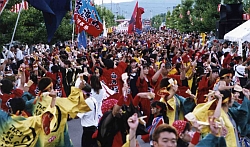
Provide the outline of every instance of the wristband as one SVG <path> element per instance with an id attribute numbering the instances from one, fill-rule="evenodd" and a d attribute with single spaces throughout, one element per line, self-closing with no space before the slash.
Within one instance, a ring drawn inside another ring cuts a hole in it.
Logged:
<path id="1" fill-rule="evenodd" d="M 199 132 L 195 132 L 195 133 L 191 141 L 191 142 L 193 145 L 197 145 L 199 142 L 200 137 L 200 133 Z"/>

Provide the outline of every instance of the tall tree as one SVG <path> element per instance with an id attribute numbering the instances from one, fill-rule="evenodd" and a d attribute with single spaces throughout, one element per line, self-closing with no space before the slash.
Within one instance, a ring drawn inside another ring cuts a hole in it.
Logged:
<path id="1" fill-rule="evenodd" d="M 169 10 L 166 15 L 166 26 L 167 28 L 171 28 L 171 20 L 170 22 L 171 16 L 171 12 Z"/>
<path id="2" fill-rule="evenodd" d="M 193 8 L 192 8 L 194 1 L 192 0 L 183 0 L 181 6 L 180 12 L 181 16 L 181 18 L 180 18 L 178 23 L 179 23 L 178 29 L 182 32 L 188 32 L 192 31 L 191 26 L 194 25 L 193 22 L 193 17 L 191 17 L 195 15 L 192 14 Z"/>
<path id="3" fill-rule="evenodd" d="M 179 27 L 179 22 L 182 16 L 181 15 L 180 11 L 181 5 L 180 4 L 176 6 L 176 7 L 172 12 L 170 20 L 170 25 L 172 29 L 178 29 Z"/>

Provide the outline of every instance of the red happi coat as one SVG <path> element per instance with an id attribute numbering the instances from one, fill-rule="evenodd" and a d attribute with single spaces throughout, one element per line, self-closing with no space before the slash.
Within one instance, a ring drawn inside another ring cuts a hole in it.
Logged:
<path id="1" fill-rule="evenodd" d="M 59 83 L 60 87 L 60 90 L 62 94 L 62 97 L 66 97 L 66 94 L 63 87 L 62 80 L 63 79 L 62 74 L 61 72 L 55 73 L 48 72 L 47 71 L 46 76 L 51 78 L 53 83 L 53 86 L 55 86 L 57 82 L 57 76 L 61 77 L 60 78 L 60 85 Z"/>
<path id="2" fill-rule="evenodd" d="M 205 103 L 206 101 L 205 102 L 206 97 L 204 95 L 208 94 L 210 89 L 211 90 L 212 90 L 214 86 L 215 82 L 214 82 L 209 85 L 209 78 L 208 78 L 205 76 L 203 76 L 201 80 L 200 82 L 199 80 L 198 86 L 197 97 L 196 95 L 197 99 L 197 104 L 201 103 Z"/>
<path id="3" fill-rule="evenodd" d="M 104 77 L 106 81 L 104 82 L 106 82 L 106 86 L 111 89 L 115 91 L 116 93 L 107 99 L 112 98 L 117 99 L 117 100 L 122 96 L 122 92 L 123 82 L 121 76 L 125 71 L 127 67 L 127 64 L 124 62 L 120 62 L 116 68 L 109 69 L 105 69 L 104 67 L 103 72 L 102 78 L 103 77 Z"/>
<path id="4" fill-rule="evenodd" d="M 146 114 L 147 118 L 145 118 L 145 120 L 147 123 L 151 112 L 151 103 L 149 99 L 143 98 L 141 99 L 140 97 L 136 96 L 135 95 L 134 102 L 134 106 L 138 106 L 140 102 L 141 109 L 143 112 L 145 116 Z M 141 92 L 149 92 L 148 84 L 146 80 L 144 79 L 141 80 L 139 77 L 137 80 L 136 86 L 138 89 L 139 94 Z"/>
<path id="5" fill-rule="evenodd" d="M 21 98 L 21 97 L 23 93 L 23 91 L 19 89 L 14 89 L 16 90 L 13 90 L 11 94 L 5 94 L 5 93 L 1 95 L 0 96 L 1 100 L 2 99 L 1 107 L 3 111 L 4 109 L 4 111 L 8 112 L 8 108 L 6 104 L 9 99 L 14 98 Z"/>

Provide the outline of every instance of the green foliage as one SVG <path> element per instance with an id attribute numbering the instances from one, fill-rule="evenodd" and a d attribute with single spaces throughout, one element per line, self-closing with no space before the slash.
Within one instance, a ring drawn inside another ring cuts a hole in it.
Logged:
<path id="1" fill-rule="evenodd" d="M 117 19 L 124 19 L 126 18 L 122 15 L 117 15 Z"/>
<path id="2" fill-rule="evenodd" d="M 187 32 L 192 31 L 191 28 L 192 25 L 194 25 L 192 21 L 193 21 L 193 15 L 191 14 L 193 11 L 192 6 L 194 2 L 193 0 L 186 0 L 182 2 L 182 7 L 180 7 L 180 13 L 182 18 L 179 19 L 178 25 L 178 29 L 183 32 Z"/>
<path id="3" fill-rule="evenodd" d="M 152 26 L 156 28 L 160 28 L 159 27 L 162 23 L 163 22 L 164 22 L 166 18 L 166 14 L 160 14 L 158 15 L 157 15 L 153 17 L 152 18 Z"/>
<path id="4" fill-rule="evenodd" d="M 26 43 L 30 45 L 36 43 L 47 43 L 47 34 L 42 12 L 34 8 L 30 5 L 29 4 L 29 9 L 27 10 L 22 11 L 20 17 L 16 31 L 15 35 L 14 40 L 22 43 Z M 0 17 L 0 46 L 10 43 L 12 35 L 18 14 L 10 12 L 11 7 L 15 4 L 17 3 L 21 3 L 22 0 L 9 0 L 9 1 Z M 57 30 L 51 42 L 51 44 L 61 41 L 71 40 L 73 28 L 73 24 L 69 22 L 71 21 L 71 15 L 67 12 L 66 17 L 64 17 L 61 24 Z M 115 21 L 115 17 L 113 13 L 109 10 L 106 8 L 101 8 L 100 6 L 96 6 L 99 15 L 101 19 L 105 18 L 107 28 L 116 25 Z M 124 18 L 123 16 L 119 16 L 120 18 Z M 74 0 L 71 2 L 74 3 Z"/>
<path id="5" fill-rule="evenodd" d="M 96 8 L 99 15 L 102 21 L 105 17 L 106 26 L 107 28 L 113 26 L 115 26 L 116 25 L 115 20 L 115 16 L 110 10 L 105 7 L 102 8 L 101 6 L 97 5 Z"/>
<path id="6" fill-rule="evenodd" d="M 173 13 L 167 12 L 166 17 L 166 26 L 169 28 L 177 29 L 181 31 L 182 32 L 192 32 L 190 31 L 206 32 L 215 31 L 216 25 L 216 21 L 218 21 L 220 17 L 220 13 L 217 10 L 218 6 L 221 2 L 221 0 L 182 0 L 182 1 L 181 5 L 179 5 L 171 12 Z M 250 13 L 250 1 L 245 1 L 244 4 L 244 9 L 246 13 Z M 238 3 L 238 0 L 224 0 L 224 4 L 229 4 Z M 190 15 L 187 15 L 187 11 L 190 11 Z"/>

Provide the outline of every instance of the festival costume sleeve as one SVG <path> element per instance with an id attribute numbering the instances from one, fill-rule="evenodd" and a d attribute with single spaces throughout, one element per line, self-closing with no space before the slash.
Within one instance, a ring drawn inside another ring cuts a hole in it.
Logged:
<path id="1" fill-rule="evenodd" d="M 139 92 L 147 92 L 148 88 L 148 85 L 145 79 L 141 79 L 139 76 L 136 82 L 136 87 L 137 87 Z"/>
<path id="2" fill-rule="evenodd" d="M 179 100 L 182 106 L 181 107 L 182 110 L 184 115 L 189 114 L 187 113 L 192 112 L 196 105 L 194 100 L 191 98 L 185 98 L 181 96 L 177 95 L 175 95 Z"/>
<path id="3" fill-rule="evenodd" d="M 241 128 L 241 135 L 244 136 L 249 135 L 250 133 L 250 123 L 246 123 L 246 125 L 245 126 L 241 125 L 239 125 L 240 127 L 243 126 L 243 128 Z M 247 117 L 246 117 L 248 122 L 250 122 L 249 119 L 250 121 L 250 112 L 249 114 L 250 110 L 250 101 L 248 100 L 247 99 L 248 110 Z"/>
<path id="4" fill-rule="evenodd" d="M 174 124 L 172 123 L 176 120 L 184 120 L 184 118 L 183 111 L 178 111 L 182 109 L 177 110 L 177 102 L 180 107 L 178 108 L 181 108 L 181 104 L 180 100 L 175 96 L 179 96 L 178 95 L 174 95 L 173 97 L 167 100 L 167 101 L 163 98 L 160 99 L 160 102 L 164 102 L 166 104 L 167 110 L 167 115 L 169 119 L 169 124 Z M 178 112 L 178 119 L 177 117 L 176 113 L 177 114 Z"/>
<path id="5" fill-rule="evenodd" d="M 129 136 L 128 134 L 126 137 L 126 143 L 121 147 L 132 147 L 130 145 Z M 138 143 L 137 139 L 136 142 Z"/>
<path id="6" fill-rule="evenodd" d="M 47 71 L 46 74 L 46 76 L 51 78 L 52 80 L 56 81 L 56 77 L 50 72 Z"/>
<path id="7" fill-rule="evenodd" d="M 57 122 L 56 124 L 49 135 L 42 135 L 44 134 L 39 135 L 39 139 L 36 145 L 37 147 L 41 147 L 54 146 L 61 147 L 63 146 L 72 147 L 73 145 L 69 137 L 68 131 L 68 127 L 67 122 L 68 114 L 73 118 L 79 113 L 83 112 L 88 112 L 90 109 L 84 100 L 82 91 L 78 88 L 72 87 L 71 89 L 71 93 L 68 98 L 56 98 L 56 108 L 57 112 L 56 114 L 57 118 Z M 37 104 L 34 106 L 39 110 L 34 112 L 36 112 L 43 111 L 40 109 L 51 103 L 51 97 L 49 96 L 43 96 L 42 101 L 38 100 L 37 99 Z"/>
<path id="8" fill-rule="evenodd" d="M 119 63 L 116 69 L 120 72 L 123 73 L 124 73 L 127 67 L 127 64 L 126 63 L 122 61 L 122 62 Z"/>
<path id="9" fill-rule="evenodd" d="M 172 78 L 176 80 L 179 86 L 183 85 L 182 84 L 182 82 L 180 78 L 180 75 L 168 75 L 169 78 Z"/>
<path id="10" fill-rule="evenodd" d="M 175 69 L 177 68 L 173 68 L 173 70 L 172 68 L 168 74 L 169 75 L 174 75 L 178 73 L 179 72 Z"/>
<path id="11" fill-rule="evenodd" d="M 139 104 L 141 99 L 137 94 L 133 100 L 133 104 L 136 108 Z"/>
<path id="12" fill-rule="evenodd" d="M 32 94 L 28 92 L 24 92 L 22 96 L 23 101 L 24 99 L 25 105 L 25 111 L 26 109 L 28 113 L 29 111 L 29 114 L 32 114 L 32 109 L 34 104 L 34 100 L 35 98 Z"/>
<path id="13" fill-rule="evenodd" d="M 229 111 L 230 113 L 233 117 L 238 127 L 239 133 L 240 131 L 241 136 L 247 136 L 245 135 L 249 134 L 250 130 L 250 124 L 248 123 L 248 119 L 250 115 L 249 112 L 249 106 L 250 102 L 245 96 L 241 105 L 235 102 L 236 103 L 232 106 L 234 107 L 229 108 Z"/>
<path id="14" fill-rule="evenodd" d="M 71 117 L 71 118 L 75 118 L 78 112 L 79 113 L 85 113 L 91 110 L 85 101 L 83 95 L 82 90 L 78 88 L 72 87 L 71 88 L 71 92 L 67 99 L 63 100 L 64 99 L 57 99 L 57 105 L 60 105 L 62 110 L 68 113 Z"/>
<path id="15" fill-rule="evenodd" d="M 206 137 L 205 135 L 205 139 L 204 137 L 196 146 L 197 147 L 227 147 L 226 142 L 224 137 L 217 137 L 209 133 Z"/>
<path id="16" fill-rule="evenodd" d="M 1 125 L 0 134 L 0 146 L 6 146 L 10 147 L 13 146 L 25 146 L 34 147 L 37 142 L 38 138 L 40 134 L 45 134 L 43 130 L 43 124 L 42 126 L 43 121 L 42 116 L 44 115 L 34 116 L 26 118 L 25 117 L 12 115 L 12 116 L 1 110 L 0 111 L 0 127 Z M 50 112 L 54 116 L 51 121 L 49 125 L 49 126 L 51 130 L 54 126 L 56 121 L 55 113 L 56 111 L 55 107 L 50 109 L 50 107 L 45 110 L 45 112 Z"/>
<path id="17" fill-rule="evenodd" d="M 215 103 L 216 99 L 215 99 L 211 101 L 206 103 L 201 103 L 197 105 L 194 109 L 192 113 L 198 121 L 207 122 L 208 122 L 208 117 L 212 115 L 214 112 L 214 110 L 210 110 L 210 107 Z M 210 132 L 210 128 L 208 126 L 204 126 L 201 131 L 202 134 L 206 134 Z"/>

